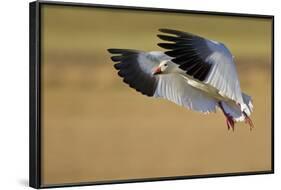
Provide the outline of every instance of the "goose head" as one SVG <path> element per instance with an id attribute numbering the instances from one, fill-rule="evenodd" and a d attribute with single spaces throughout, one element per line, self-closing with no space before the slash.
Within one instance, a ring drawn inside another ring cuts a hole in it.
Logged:
<path id="1" fill-rule="evenodd" d="M 153 68 L 152 74 L 155 75 L 164 74 L 168 72 L 169 65 L 169 61 L 166 60 L 161 62 L 160 63 L 154 70 Z"/>

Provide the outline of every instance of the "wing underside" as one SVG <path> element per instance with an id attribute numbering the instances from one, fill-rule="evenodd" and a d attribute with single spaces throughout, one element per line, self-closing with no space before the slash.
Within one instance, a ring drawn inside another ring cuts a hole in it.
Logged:
<path id="1" fill-rule="evenodd" d="M 118 74 L 123 80 L 126 84 L 145 95 L 149 96 L 153 96 L 155 92 L 157 86 L 158 78 L 151 74 L 153 68 L 159 65 L 159 61 L 156 55 L 151 55 L 147 53 L 141 51 L 128 49 L 107 49 L 113 56 L 111 57 L 112 61 L 117 62 L 114 66 L 117 71 L 118 69 Z"/>
<path id="2" fill-rule="evenodd" d="M 215 112 L 216 110 L 217 103 L 213 98 L 209 96 L 205 93 L 187 84 L 186 79 L 179 75 L 175 74 L 169 74 L 165 75 L 160 75 L 158 85 L 154 96 L 156 97 L 160 97 L 168 100 L 191 110 L 206 113 Z"/>

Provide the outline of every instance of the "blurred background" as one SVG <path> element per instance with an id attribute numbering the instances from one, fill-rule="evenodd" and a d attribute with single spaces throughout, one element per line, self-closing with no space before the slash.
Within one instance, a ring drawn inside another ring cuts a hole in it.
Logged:
<path id="1" fill-rule="evenodd" d="M 79 7 L 44 5 L 42 9 L 42 151 L 42 172 L 44 184 L 71 183 L 120 179 L 144 178 L 170 176 L 197 175 L 219 173 L 226 173 L 271 170 L 271 19 L 172 13 Z M 157 45 L 160 41 L 156 36 L 159 28 L 171 28 L 185 31 L 224 43 L 234 55 L 242 90 L 253 97 L 254 112 L 251 117 L 255 126 L 254 130 L 250 131 L 248 125 L 241 123 L 237 123 L 235 132 L 228 131 L 223 114 L 219 111 L 215 114 L 205 115 L 190 111 L 165 100 L 149 98 L 138 93 L 124 84 L 117 75 L 106 49 L 111 48 L 130 48 L 148 51 L 161 50 Z"/>

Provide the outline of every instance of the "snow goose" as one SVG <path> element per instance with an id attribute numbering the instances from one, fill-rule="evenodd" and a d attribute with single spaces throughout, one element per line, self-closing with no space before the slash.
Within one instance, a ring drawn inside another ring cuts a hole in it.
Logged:
<path id="1" fill-rule="evenodd" d="M 185 32 L 169 29 L 160 29 L 161 34 L 157 36 L 166 42 L 157 44 L 166 51 L 155 51 L 147 52 L 138 50 L 126 49 L 116 49 L 112 48 L 107 50 L 113 55 L 111 58 L 113 62 L 117 62 L 114 66 L 118 71 L 118 75 L 132 88 L 145 95 L 152 97 L 158 97 L 166 99 L 191 110 L 206 113 L 215 112 L 217 108 L 221 109 L 226 118 L 226 122 L 228 129 L 234 129 L 235 122 L 241 121 L 245 121 L 252 129 L 254 126 L 249 116 L 253 112 L 253 107 L 251 97 L 241 92 L 238 76 L 232 55 L 228 48 L 222 43 Z"/>

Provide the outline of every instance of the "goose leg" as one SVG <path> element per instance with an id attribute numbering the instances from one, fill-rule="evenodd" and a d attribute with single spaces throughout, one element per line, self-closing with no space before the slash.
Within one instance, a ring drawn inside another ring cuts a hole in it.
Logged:
<path id="1" fill-rule="evenodd" d="M 242 112 L 245 117 L 245 123 L 248 124 L 249 124 L 250 128 L 251 131 L 254 127 L 253 123 L 249 116 L 243 111 L 244 112 Z"/>
<path id="2" fill-rule="evenodd" d="M 228 130 L 231 128 L 234 132 L 234 128 L 235 122 L 232 116 L 228 113 L 227 114 L 223 107 L 221 102 L 220 101 L 218 102 L 219 106 L 223 112 L 226 118 L 226 122 Z"/>

